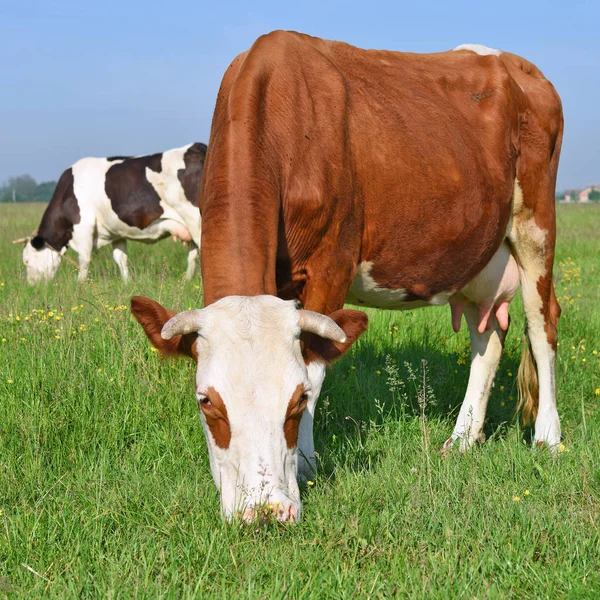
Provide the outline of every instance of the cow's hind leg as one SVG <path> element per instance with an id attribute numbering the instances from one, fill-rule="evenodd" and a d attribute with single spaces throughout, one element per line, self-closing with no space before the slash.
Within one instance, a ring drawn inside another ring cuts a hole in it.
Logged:
<path id="1" fill-rule="evenodd" d="M 557 338 L 557 326 L 560 310 L 553 288 L 552 277 L 555 232 L 554 227 L 554 206 L 548 206 L 549 214 L 545 215 L 546 227 L 542 227 L 535 219 L 534 213 L 525 209 L 515 218 L 511 234 L 511 240 L 519 261 L 523 302 L 527 323 L 526 331 L 531 351 L 525 346 L 519 371 L 520 404 L 522 420 L 526 425 L 535 418 L 535 431 L 534 442 L 539 445 L 546 443 L 551 448 L 557 448 L 561 438 L 560 423 L 556 405 L 555 372 L 555 361 Z"/>
<path id="2" fill-rule="evenodd" d="M 186 280 L 190 281 L 193 278 L 198 260 L 199 251 L 198 247 L 194 242 L 190 242 L 187 259 L 187 263 Z"/>
<path id="3" fill-rule="evenodd" d="M 491 327 L 480 333 L 478 328 L 480 321 L 478 308 L 473 302 L 465 307 L 465 315 L 469 329 L 472 349 L 471 358 L 471 366 L 467 390 L 452 436 L 444 443 L 443 451 L 449 451 L 456 440 L 460 440 L 460 451 L 465 451 L 475 443 L 484 441 L 483 429 L 487 405 L 494 379 L 500 360 L 507 331 L 501 328 L 497 318 L 492 314 Z"/>
<path id="4" fill-rule="evenodd" d="M 127 244 L 127 240 L 119 240 L 112 243 L 113 249 L 113 258 L 119 269 L 122 277 L 123 281 L 127 282 L 129 277 L 128 266 Z"/>

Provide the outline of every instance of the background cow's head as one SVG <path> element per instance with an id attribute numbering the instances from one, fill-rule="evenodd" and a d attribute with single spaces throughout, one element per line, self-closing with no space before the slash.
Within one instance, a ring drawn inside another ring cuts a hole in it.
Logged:
<path id="1" fill-rule="evenodd" d="M 23 251 L 23 261 L 27 270 L 27 281 L 30 284 L 51 280 L 56 274 L 61 262 L 62 254 L 66 251 L 66 247 L 60 252 L 54 250 L 49 248 L 41 237 L 37 236 L 31 238 L 24 238 L 16 241 L 21 241 L 26 242 Z"/>
<path id="2" fill-rule="evenodd" d="M 228 518 L 238 515 L 247 520 L 254 519 L 258 506 L 265 506 L 281 521 L 297 521 L 300 517 L 301 505 L 297 481 L 299 424 L 307 404 L 319 393 L 324 369 L 320 366 L 319 377 L 314 377 L 313 363 L 325 364 L 342 355 L 367 327 L 367 316 L 358 310 L 339 310 L 329 316 L 298 309 L 295 301 L 284 301 L 273 296 L 228 296 L 201 310 L 190 310 L 177 314 L 146 298 L 132 297 L 131 309 L 152 343 L 164 355 L 184 354 L 192 357 L 197 364 L 196 395 L 207 440 L 211 470 L 216 485 L 220 492 L 222 513 Z"/>

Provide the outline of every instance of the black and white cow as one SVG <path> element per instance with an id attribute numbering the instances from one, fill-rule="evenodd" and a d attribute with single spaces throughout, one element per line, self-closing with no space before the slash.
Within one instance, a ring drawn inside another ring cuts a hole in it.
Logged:
<path id="1" fill-rule="evenodd" d="M 153 243 L 170 235 L 189 243 L 187 279 L 191 279 L 195 270 L 200 242 L 200 216 L 198 206 L 200 189 L 207 147 L 201 143 L 196 143 L 153 155 L 133 157 L 84 158 L 76 162 L 62 174 L 34 238 L 27 238 L 23 253 L 23 261 L 27 268 L 27 278 L 29 283 L 53 279 L 60 265 L 61 258 L 68 246 L 79 254 L 79 281 L 87 279 L 92 251 L 112 242 L 114 259 L 124 280 L 128 280 L 127 251 L 127 240 L 131 240 Z"/>

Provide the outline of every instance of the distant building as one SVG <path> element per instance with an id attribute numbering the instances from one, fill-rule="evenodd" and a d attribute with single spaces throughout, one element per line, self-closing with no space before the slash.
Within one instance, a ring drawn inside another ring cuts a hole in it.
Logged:
<path id="1" fill-rule="evenodd" d="M 590 202 L 590 194 L 595 191 L 600 193 L 600 184 L 589 186 L 581 190 L 576 190 L 572 189 L 564 191 L 564 200 L 561 200 L 561 202 L 568 203 L 575 201 L 579 203 L 585 203 Z"/>

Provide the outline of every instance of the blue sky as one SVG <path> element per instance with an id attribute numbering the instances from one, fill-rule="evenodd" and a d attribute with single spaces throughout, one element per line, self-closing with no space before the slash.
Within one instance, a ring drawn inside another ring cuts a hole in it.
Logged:
<path id="1" fill-rule="evenodd" d="M 252 2 L 148 1 L 0 0 L 0 182 L 13 175 L 29 173 L 39 180 L 56 179 L 65 168 L 82 156 L 150 153 L 196 141 L 208 141 L 212 113 L 221 76 L 235 55 L 248 48 L 256 37 L 273 29 L 291 29 L 364 47 L 423 52 L 447 50 L 463 43 L 479 43 L 521 54 L 539 66 L 556 87 L 563 100 L 566 124 L 558 188 L 600 183 L 600 46 L 597 42 L 600 2 L 505 1 L 501 2 L 432 1 L 428 2 L 377 1 L 333 2 L 306 0 L 300 2 L 256 0 Z"/>

